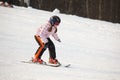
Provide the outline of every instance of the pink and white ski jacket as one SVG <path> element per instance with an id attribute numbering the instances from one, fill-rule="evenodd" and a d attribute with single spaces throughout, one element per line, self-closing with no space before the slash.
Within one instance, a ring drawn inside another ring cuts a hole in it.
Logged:
<path id="1" fill-rule="evenodd" d="M 40 36 L 41 40 L 42 38 L 43 43 L 47 43 L 49 41 L 46 39 L 50 37 L 51 34 L 54 38 L 54 39 L 58 41 L 59 39 L 58 35 L 56 34 L 58 33 L 55 33 L 56 28 L 54 27 L 52 27 L 52 31 L 50 33 L 48 30 L 51 26 L 51 24 L 49 22 L 47 23 L 46 24 L 41 26 L 41 27 L 37 29 L 36 36 Z"/>

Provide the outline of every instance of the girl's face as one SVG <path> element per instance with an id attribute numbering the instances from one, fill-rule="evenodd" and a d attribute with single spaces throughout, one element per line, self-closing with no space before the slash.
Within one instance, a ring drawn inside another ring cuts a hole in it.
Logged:
<path id="1" fill-rule="evenodd" d="M 54 25 L 59 25 L 59 22 L 55 22 Z"/>
<path id="2" fill-rule="evenodd" d="M 57 27 L 59 25 L 54 25 L 54 27 Z"/>
<path id="3" fill-rule="evenodd" d="M 54 26 L 56 27 L 60 24 L 58 22 L 55 22 Z"/>

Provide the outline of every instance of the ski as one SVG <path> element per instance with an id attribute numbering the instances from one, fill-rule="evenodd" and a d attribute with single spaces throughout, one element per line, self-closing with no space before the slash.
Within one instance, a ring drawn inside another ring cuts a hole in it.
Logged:
<path id="1" fill-rule="evenodd" d="M 36 64 L 41 65 L 49 66 L 54 67 L 58 67 L 62 66 L 67 68 L 71 66 L 71 64 L 68 64 L 64 65 L 60 63 L 53 65 L 55 64 L 51 64 L 44 62 L 43 64 L 35 63 L 34 63 L 30 60 L 31 61 L 20 61 L 23 63 Z"/>

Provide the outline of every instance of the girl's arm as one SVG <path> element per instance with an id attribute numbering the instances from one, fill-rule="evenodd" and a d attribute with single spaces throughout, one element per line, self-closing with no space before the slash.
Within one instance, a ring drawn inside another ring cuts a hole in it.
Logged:
<path id="1" fill-rule="evenodd" d="M 61 42 L 60 38 L 58 37 L 57 33 L 55 33 L 51 35 L 54 37 L 55 41 L 56 40 L 60 42 Z"/>

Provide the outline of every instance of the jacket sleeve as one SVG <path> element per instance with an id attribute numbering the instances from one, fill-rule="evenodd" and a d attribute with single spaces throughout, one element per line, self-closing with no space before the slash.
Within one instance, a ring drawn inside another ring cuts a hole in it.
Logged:
<path id="1" fill-rule="evenodd" d="M 55 33 L 51 35 L 55 38 L 54 39 L 58 41 L 59 40 L 61 39 L 59 38 L 57 33 Z"/>

